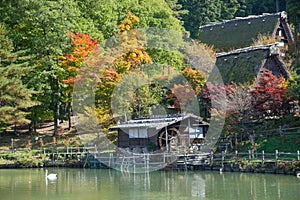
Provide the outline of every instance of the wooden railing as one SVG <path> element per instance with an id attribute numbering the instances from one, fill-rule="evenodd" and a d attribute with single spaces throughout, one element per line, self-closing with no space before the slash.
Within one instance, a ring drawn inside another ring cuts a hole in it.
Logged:
<path id="1" fill-rule="evenodd" d="M 259 132 L 254 135 L 261 136 L 269 137 L 276 136 L 280 136 L 287 135 L 300 134 L 300 127 L 297 127 L 285 128 L 280 127 L 276 129 L 272 129 Z"/>
<path id="2" fill-rule="evenodd" d="M 251 152 L 251 150 L 247 151 L 249 152 L 240 152 L 236 151 L 233 153 L 224 153 L 226 152 L 218 153 L 214 154 L 213 152 L 210 153 L 209 158 L 209 162 L 211 165 L 217 162 L 223 165 L 224 163 L 233 162 L 237 163 L 242 160 L 244 161 L 253 162 L 253 161 L 261 163 L 263 165 L 266 163 L 275 163 L 276 166 L 279 161 L 283 162 L 296 161 L 300 161 L 300 151 L 294 152 L 279 152 L 277 149 L 275 152 L 271 153 L 267 153 L 263 151 L 261 152 Z"/>

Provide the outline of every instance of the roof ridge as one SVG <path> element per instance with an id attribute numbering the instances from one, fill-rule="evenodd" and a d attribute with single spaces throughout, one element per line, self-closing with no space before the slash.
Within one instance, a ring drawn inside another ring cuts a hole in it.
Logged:
<path id="1" fill-rule="evenodd" d="M 280 12 L 274 13 L 264 13 L 260 15 L 249 15 L 245 17 L 235 17 L 234 19 L 228 20 L 224 20 L 220 22 L 213 22 L 209 24 L 201 26 L 200 25 L 200 29 L 203 28 L 205 28 L 218 25 L 223 25 L 230 22 L 245 20 L 254 19 L 260 18 L 268 16 L 274 16 L 278 15 L 280 17 L 285 18 L 286 16 L 286 12 L 284 11 Z"/>
<path id="2" fill-rule="evenodd" d="M 228 52 L 224 52 L 216 53 L 216 57 L 218 58 L 219 57 L 226 56 L 234 54 L 246 53 L 250 51 L 260 50 L 264 50 L 271 49 L 269 48 L 273 46 L 278 43 L 275 43 L 271 44 L 263 45 L 253 46 L 242 48 L 236 49 Z"/>

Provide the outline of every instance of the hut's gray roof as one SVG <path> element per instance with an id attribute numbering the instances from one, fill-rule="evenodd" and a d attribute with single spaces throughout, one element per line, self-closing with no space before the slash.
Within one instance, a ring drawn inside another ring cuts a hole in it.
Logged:
<path id="1" fill-rule="evenodd" d="M 122 129 L 135 128 L 141 127 L 148 128 L 154 128 L 157 130 L 176 123 L 188 118 L 193 118 L 199 121 L 203 125 L 207 125 L 208 127 L 208 122 L 204 122 L 202 118 L 193 114 L 177 114 L 179 115 L 161 116 L 156 116 L 141 118 L 139 118 L 127 121 L 112 127 L 109 129 L 112 130 Z"/>
<path id="2" fill-rule="evenodd" d="M 200 27 L 198 39 L 202 42 L 207 44 L 212 45 L 217 49 L 221 50 L 226 51 L 233 49 L 241 48 L 250 46 L 253 42 L 260 35 L 267 35 L 275 37 L 277 29 L 280 27 L 283 31 L 284 36 L 288 43 L 292 43 L 293 37 L 287 21 L 286 12 L 280 12 L 278 13 L 269 14 L 267 13 L 262 15 L 243 17 L 242 19 L 241 17 L 217 23 L 214 23 L 203 26 Z"/>
<path id="3" fill-rule="evenodd" d="M 290 73 L 278 54 L 280 54 L 279 48 L 274 44 L 270 45 L 253 46 L 249 47 L 235 50 L 230 52 L 217 53 L 216 56 L 217 57 L 215 70 L 218 69 L 222 77 L 224 83 L 232 83 L 230 82 L 239 83 L 248 83 L 254 81 L 259 73 L 264 70 L 268 70 L 278 77 L 282 76 L 286 79 L 290 78 Z"/>

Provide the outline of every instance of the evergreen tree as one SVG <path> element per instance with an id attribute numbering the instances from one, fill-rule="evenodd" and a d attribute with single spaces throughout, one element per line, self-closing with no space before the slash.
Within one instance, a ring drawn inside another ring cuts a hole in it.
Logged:
<path id="1" fill-rule="evenodd" d="M 187 14 L 182 16 L 183 22 L 184 20 L 184 25 L 185 29 L 189 31 L 192 38 L 196 38 L 198 34 L 200 26 L 207 24 L 211 22 L 216 22 L 220 21 L 234 18 L 238 14 L 243 14 L 245 7 L 245 0 L 208 0 L 204 1 L 194 0 L 179 0 L 179 2 L 182 6 L 182 9 L 189 11 Z"/>
<path id="2" fill-rule="evenodd" d="M 173 11 L 173 15 L 177 18 L 181 20 L 182 19 L 182 15 L 187 14 L 188 12 L 187 10 L 183 10 L 182 7 L 182 5 L 178 3 L 178 0 L 166 0 L 166 2 L 172 10 Z"/>
<path id="3" fill-rule="evenodd" d="M 6 31 L 4 25 L 0 24 L 0 89 L 0 130 L 4 130 L 8 128 L 9 125 L 14 125 L 14 131 L 16 134 L 16 127 L 19 125 L 26 124 L 30 122 L 26 117 L 29 109 L 37 104 L 37 102 L 33 101 L 32 96 L 36 92 L 31 89 L 27 88 L 26 84 L 24 84 L 22 79 L 28 72 L 28 67 L 27 56 L 23 56 L 23 52 L 21 51 L 13 52 L 13 46 L 9 39 L 6 35 Z"/>
<path id="4" fill-rule="evenodd" d="M 242 9 L 246 7 L 243 5 L 245 0 L 222 0 L 222 4 L 221 17 L 222 21 L 224 19 L 233 19 L 234 17 L 238 15 L 242 15 L 244 11 L 244 10 Z M 239 11 L 239 13 L 236 12 Z"/>
<path id="5" fill-rule="evenodd" d="M 300 22 L 300 2 L 297 0 L 287 0 L 287 6 L 288 10 L 287 8 L 288 13 L 289 21 L 296 25 L 297 23 L 299 26 Z"/>
<path id="6" fill-rule="evenodd" d="M 286 0 L 263 0 L 265 1 L 257 0 L 247 0 L 245 1 L 246 9 L 246 16 L 251 15 L 259 15 L 265 13 L 273 13 L 282 11 L 286 10 Z M 300 3 L 296 0 L 298 4 Z"/>

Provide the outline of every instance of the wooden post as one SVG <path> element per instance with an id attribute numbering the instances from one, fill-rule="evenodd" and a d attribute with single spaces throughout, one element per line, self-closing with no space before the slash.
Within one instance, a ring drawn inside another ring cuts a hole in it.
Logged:
<path id="1" fill-rule="evenodd" d="M 191 145 L 190 132 L 191 125 L 190 120 L 190 118 L 188 118 L 188 145 L 190 146 Z"/>
<path id="2" fill-rule="evenodd" d="M 265 159 L 264 150 L 262 150 L 262 166 L 264 166 Z"/>
<path id="3" fill-rule="evenodd" d="M 187 162 L 186 158 L 187 158 L 186 152 L 184 152 L 184 160 L 185 170 L 187 170 Z"/>
<path id="4" fill-rule="evenodd" d="M 277 168 L 278 164 L 278 150 L 275 150 L 275 165 Z"/>
<path id="5" fill-rule="evenodd" d="M 224 151 L 222 151 L 221 154 L 221 167 L 224 168 Z"/>
<path id="6" fill-rule="evenodd" d="M 168 140 L 168 136 L 167 127 L 165 127 L 165 135 L 166 143 L 166 147 L 167 151 L 169 151 Z"/>
<path id="7" fill-rule="evenodd" d="M 108 165 L 111 169 L 111 160 L 112 154 L 110 152 L 109 157 L 109 161 Z"/>
<path id="8" fill-rule="evenodd" d="M 15 139 L 11 138 L 11 145 L 12 151 L 14 154 L 14 140 Z"/>
<path id="9" fill-rule="evenodd" d="M 212 167 L 213 163 L 213 150 L 211 150 L 210 153 L 210 164 Z"/>
<path id="10" fill-rule="evenodd" d="M 251 150 L 248 150 L 248 162 L 252 161 L 251 160 Z"/>
<path id="11" fill-rule="evenodd" d="M 149 165 L 150 159 L 150 155 L 151 154 L 147 153 L 147 172 L 149 172 Z"/>
<path id="12" fill-rule="evenodd" d="M 133 169 L 134 175 L 136 170 L 135 161 L 135 156 L 131 157 L 133 158 Z"/>
<path id="13" fill-rule="evenodd" d="M 297 161 L 300 161 L 300 151 L 298 149 L 297 154 Z"/>
<path id="14" fill-rule="evenodd" d="M 279 126 L 279 131 L 280 137 L 282 134 L 282 128 L 283 127 Z"/>

